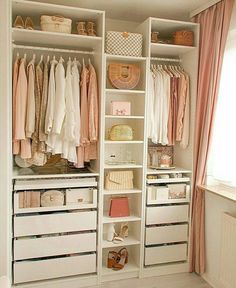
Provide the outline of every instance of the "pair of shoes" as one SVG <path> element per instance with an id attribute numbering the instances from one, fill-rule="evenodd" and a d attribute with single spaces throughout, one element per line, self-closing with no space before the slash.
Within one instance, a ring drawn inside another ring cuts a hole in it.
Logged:
<path id="1" fill-rule="evenodd" d="M 128 223 L 122 223 L 121 226 L 119 234 L 115 234 L 113 239 L 113 243 L 118 244 L 119 244 L 119 243 L 124 241 L 124 238 L 128 237 Z"/>
<path id="2" fill-rule="evenodd" d="M 129 263 L 128 262 L 128 252 L 126 248 L 123 248 L 117 252 L 113 251 L 109 251 L 108 256 L 107 266 L 108 268 L 112 268 L 114 270 L 120 270 L 124 268 L 125 264 Z"/>
<path id="3" fill-rule="evenodd" d="M 88 22 L 77 22 L 77 31 L 79 35 L 96 36 L 95 25 L 95 23 L 90 21 Z"/>
<path id="4" fill-rule="evenodd" d="M 32 19 L 29 17 L 26 18 L 25 23 L 24 22 L 22 17 L 21 16 L 17 16 L 14 22 L 14 25 L 12 25 L 16 28 L 24 29 L 33 30 L 34 30 L 34 25 Z"/>

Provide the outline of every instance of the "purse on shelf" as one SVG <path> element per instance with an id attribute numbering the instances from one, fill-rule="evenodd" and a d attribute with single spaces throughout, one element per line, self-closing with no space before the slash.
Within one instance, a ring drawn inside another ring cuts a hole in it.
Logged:
<path id="1" fill-rule="evenodd" d="M 109 171 L 106 176 L 105 179 L 105 189 L 110 190 L 126 190 L 133 189 L 133 171 Z"/>
<path id="2" fill-rule="evenodd" d="M 110 63 L 108 67 L 108 77 L 110 82 L 112 86 L 118 89 L 133 89 L 138 85 L 140 78 L 140 68 L 139 66 L 134 64 L 120 63 Z"/>
<path id="3" fill-rule="evenodd" d="M 108 133 L 108 139 L 114 141 L 132 141 L 133 139 L 133 130 L 129 125 L 123 124 L 117 124 L 112 126 Z"/>
<path id="4" fill-rule="evenodd" d="M 110 202 L 110 206 L 109 215 L 111 217 L 125 217 L 130 216 L 129 207 L 128 197 L 114 197 L 116 198 L 111 198 Z"/>
<path id="5" fill-rule="evenodd" d="M 49 190 L 43 193 L 42 192 L 41 199 L 41 207 L 61 206 L 65 205 L 64 204 L 64 193 L 60 191 L 56 190 Z"/>

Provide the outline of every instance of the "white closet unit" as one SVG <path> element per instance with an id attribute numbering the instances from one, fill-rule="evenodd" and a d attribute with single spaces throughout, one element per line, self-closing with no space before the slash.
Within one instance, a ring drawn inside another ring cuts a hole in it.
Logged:
<path id="1" fill-rule="evenodd" d="M 97 285 L 102 282 L 137 277 L 147 277 L 188 271 L 190 217 L 191 219 L 191 175 L 192 167 L 194 110 L 196 98 L 199 26 L 193 23 L 165 19 L 149 18 L 142 23 L 136 23 L 105 18 L 105 11 L 100 11 L 80 8 L 62 1 L 58 6 L 56 0 L 33 1 L 23 0 L 11 0 L 12 24 L 17 14 L 25 17 L 30 16 L 35 23 L 35 30 L 11 28 L 11 46 L 13 50 L 12 61 L 17 52 L 30 58 L 34 53 L 38 57 L 43 54 L 59 57 L 62 53 L 64 58 L 75 57 L 86 61 L 90 58 L 97 72 L 99 92 L 99 158 L 91 162 L 87 171 L 80 173 L 74 171 L 69 173 L 67 169 L 60 169 L 56 172 L 37 170 L 32 173 L 27 170 L 17 168 L 13 163 L 10 170 L 11 192 L 8 190 L 12 203 L 12 210 L 8 212 L 13 215 L 11 236 L 12 240 L 12 281 L 14 286 L 25 287 L 77 287 Z M 191 78 L 191 101 L 190 142 L 188 148 L 183 150 L 177 143 L 174 148 L 174 166 L 181 167 L 166 171 L 147 168 L 148 141 L 147 137 L 148 93 L 148 75 L 152 61 L 159 61 L 163 63 L 180 62 Z M 143 50 L 142 57 L 111 55 L 105 54 L 105 31 L 127 31 L 143 34 Z M 51 207 L 22 208 L 20 204 L 21 193 L 43 192 L 54 189 L 60 190 L 67 195 L 78 189 L 86 199 L 86 203 L 69 204 L 65 201 L 63 206 Z M 132 90 L 121 90 L 113 88 L 108 79 L 108 65 L 113 62 L 136 64 L 141 68 L 140 83 Z M 173 31 L 184 29 L 194 31 L 194 46 L 182 46 L 170 44 L 151 43 L 151 31 L 158 31 L 165 35 L 170 35 Z M 40 31 L 40 15 L 62 15 L 73 20 L 72 34 Z M 112 171 L 125 171 L 133 171 L 134 188 L 122 190 L 108 190 L 105 185 L 106 174 Z M 186 197 L 181 199 L 158 199 L 149 190 L 150 186 L 159 187 L 178 183 L 186 185 Z M 117 251 L 126 246 L 129 254 L 128 263 L 119 271 L 107 268 L 108 251 Z M 122 217 L 109 217 L 110 200 L 115 197 L 128 197 L 130 216 Z M 109 130 L 115 124 L 126 124 L 132 127 L 134 134 L 133 141 L 110 141 Z M 107 240 L 108 227 L 113 222 L 118 233 L 123 222 L 128 224 L 128 236 L 119 245 Z M 76 33 L 75 22 L 93 20 L 96 24 L 97 36 L 81 36 Z M 110 113 L 110 101 L 129 101 L 131 105 L 131 114 L 127 116 L 115 116 Z M 182 173 L 182 178 L 161 179 L 159 175 Z M 110 158 L 116 156 L 117 164 L 112 163 Z M 124 162 L 124 157 L 132 161 Z M 13 142 L 10 138 L 9 145 Z"/>

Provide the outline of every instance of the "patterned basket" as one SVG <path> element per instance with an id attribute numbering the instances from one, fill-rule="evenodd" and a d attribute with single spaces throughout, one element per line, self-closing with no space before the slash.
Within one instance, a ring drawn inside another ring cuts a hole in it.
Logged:
<path id="1" fill-rule="evenodd" d="M 192 46 L 193 46 L 193 37 L 194 35 L 192 31 L 182 30 L 181 31 L 177 31 L 173 33 L 173 44 L 177 45 Z"/>
<path id="2" fill-rule="evenodd" d="M 132 56 L 141 57 L 142 55 L 142 48 L 143 36 L 140 34 L 134 33 L 122 32 L 108 31 L 106 34 L 106 53 L 115 55 Z"/>

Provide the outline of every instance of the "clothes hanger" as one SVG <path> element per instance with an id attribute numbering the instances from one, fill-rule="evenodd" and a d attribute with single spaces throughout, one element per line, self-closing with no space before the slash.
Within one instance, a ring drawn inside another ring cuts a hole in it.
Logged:
<path id="1" fill-rule="evenodd" d="M 48 64 L 50 60 L 50 56 L 48 54 L 47 58 L 47 62 Z"/>
<path id="2" fill-rule="evenodd" d="M 89 65 L 92 65 L 91 62 L 90 58 L 88 59 Z"/>
<path id="3" fill-rule="evenodd" d="M 41 65 L 42 61 L 43 61 L 44 55 L 42 54 L 39 62 L 38 65 Z"/>
<path id="4" fill-rule="evenodd" d="M 83 57 L 82 61 L 83 65 L 83 69 L 85 66 L 85 62 Z"/>

